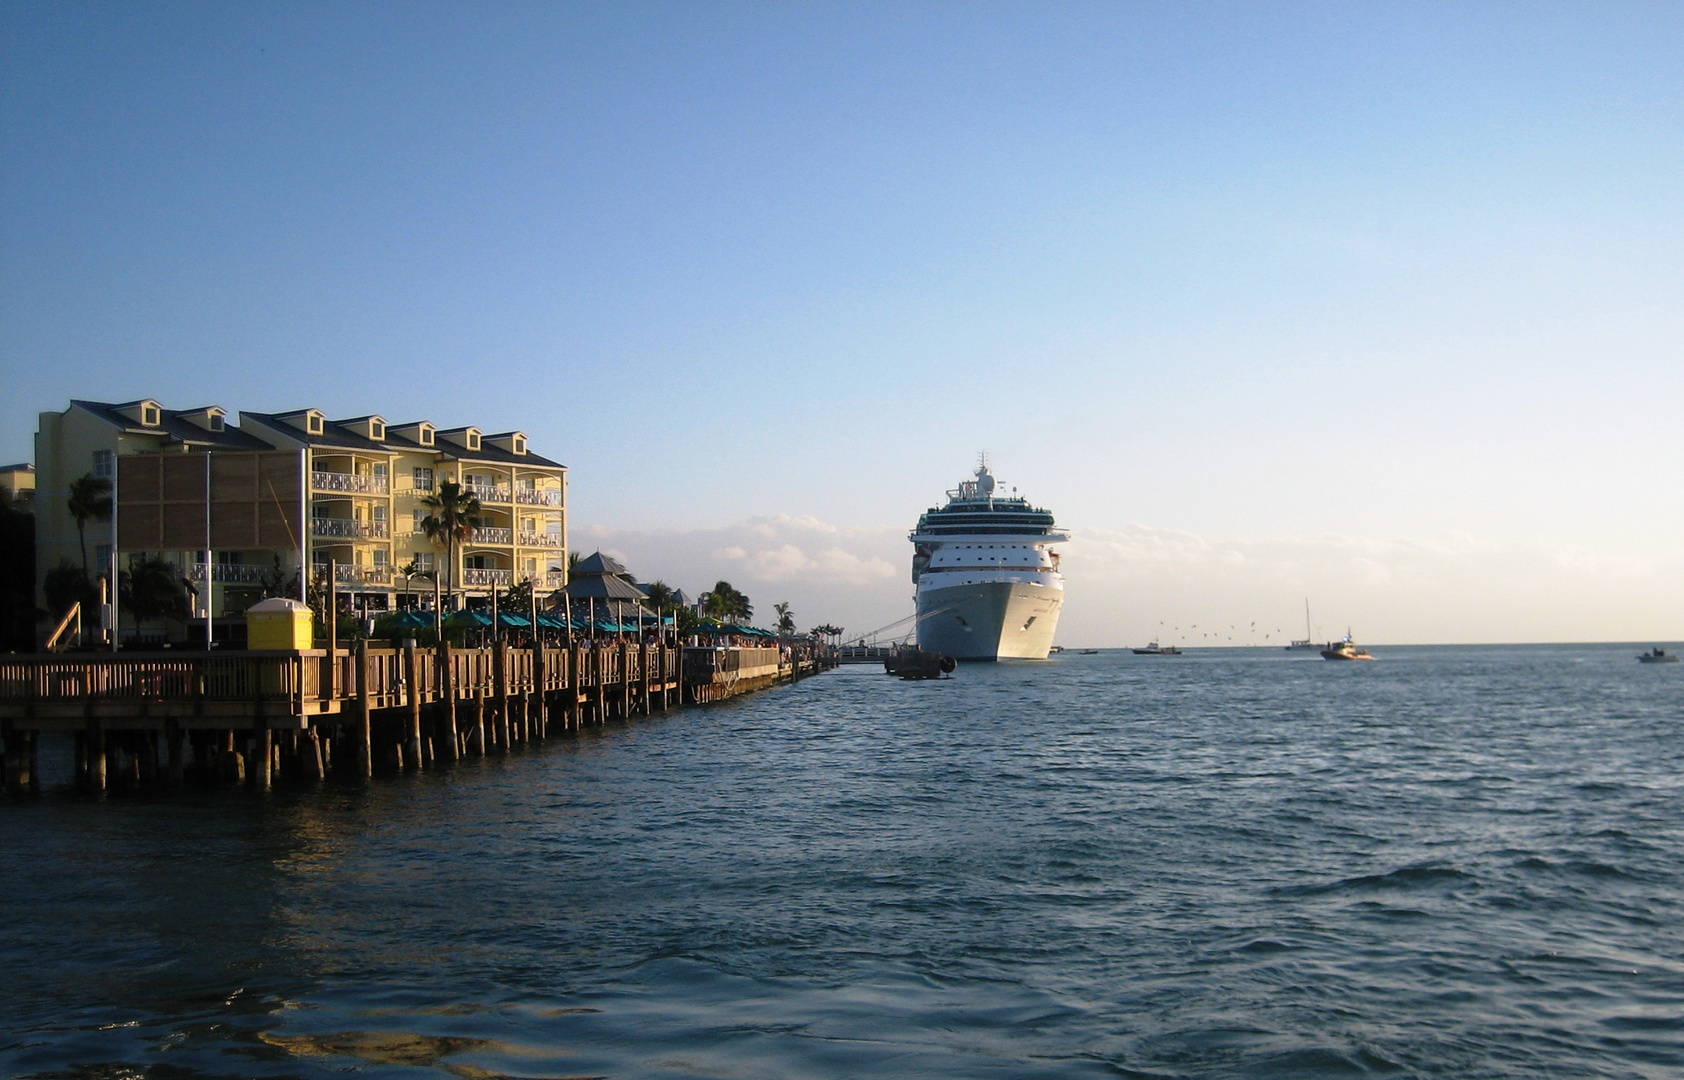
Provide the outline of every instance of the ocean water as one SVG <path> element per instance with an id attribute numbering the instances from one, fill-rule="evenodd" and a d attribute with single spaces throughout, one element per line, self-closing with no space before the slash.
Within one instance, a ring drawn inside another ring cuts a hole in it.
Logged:
<path id="1" fill-rule="evenodd" d="M 30 1077 L 1060 1077 L 1680 1077 L 1684 1068 L 1684 665 L 1638 665 L 1635 646 L 1380 648 L 1376 664 L 1338 664 L 1278 651 L 1202 651 L 1175 658 L 1066 655 L 1046 663 L 963 666 L 952 680 L 911 684 L 855 667 L 719 706 L 633 722 L 435 773 L 300 790 L 90 798 L 62 789 L 0 807 L 0 1074 Z M 48 780 L 67 774 L 68 761 L 45 754 Z"/>

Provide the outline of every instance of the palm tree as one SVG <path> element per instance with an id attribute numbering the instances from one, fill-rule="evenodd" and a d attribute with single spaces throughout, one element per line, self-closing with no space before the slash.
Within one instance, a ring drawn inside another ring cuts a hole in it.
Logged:
<path id="1" fill-rule="evenodd" d="M 795 628 L 795 621 L 791 609 L 791 605 L 787 602 L 780 602 L 774 605 L 774 609 L 777 614 L 777 630 L 782 634 L 793 635 Z"/>
<path id="2" fill-rule="evenodd" d="M 169 619 L 184 622 L 191 616 L 187 598 L 188 585 L 179 576 L 174 565 L 160 556 L 133 562 L 129 570 L 119 574 L 119 594 L 121 605 L 134 617 L 136 632 L 140 631 L 143 623 L 151 619 Z"/>
<path id="3" fill-rule="evenodd" d="M 657 580 L 643 587 L 649 604 L 658 610 L 672 607 L 674 602 L 674 590 L 663 581 Z"/>
<path id="4" fill-rule="evenodd" d="M 734 620 L 740 623 L 746 623 L 752 616 L 752 606 L 748 597 L 736 589 L 728 582 L 721 580 L 703 598 L 703 612 L 721 620 Z"/>
<path id="5" fill-rule="evenodd" d="M 701 596 L 701 612 L 717 621 L 722 621 L 729 617 L 731 605 L 730 596 L 732 589 L 728 582 L 720 581 L 710 590 Z"/>
<path id="6" fill-rule="evenodd" d="M 111 490 L 113 485 L 110 479 L 90 473 L 70 482 L 67 495 L 67 510 L 76 521 L 81 552 L 82 567 L 85 578 L 88 574 L 88 562 L 85 539 L 85 525 L 89 520 L 106 521 L 110 519 L 112 508 Z"/>
<path id="7" fill-rule="evenodd" d="M 481 503 L 477 497 L 468 493 L 460 484 L 445 480 L 434 494 L 423 499 L 422 503 L 430 512 L 421 522 L 422 532 L 437 546 L 443 546 L 446 550 L 450 581 L 445 590 L 446 596 L 452 598 L 457 585 L 455 572 L 456 564 L 455 554 L 457 544 L 471 539 L 473 530 L 481 524 Z"/>

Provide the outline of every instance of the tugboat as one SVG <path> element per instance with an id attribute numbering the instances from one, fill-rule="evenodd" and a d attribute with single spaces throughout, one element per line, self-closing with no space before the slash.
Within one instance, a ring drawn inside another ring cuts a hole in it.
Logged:
<path id="1" fill-rule="evenodd" d="M 1375 658 L 1366 650 L 1354 644 L 1349 629 L 1345 638 L 1341 641 L 1321 650 L 1321 656 L 1326 659 L 1334 660 L 1371 661 Z"/>
<path id="2" fill-rule="evenodd" d="M 1132 653 L 1139 655 L 1181 655 L 1181 650 L 1174 645 L 1162 646 L 1156 641 L 1152 641 L 1146 648 L 1133 648 Z"/>
<path id="3" fill-rule="evenodd" d="M 939 679 L 955 670 L 957 665 L 953 657 L 915 647 L 899 649 L 884 660 L 886 674 L 898 675 L 904 680 Z"/>
<path id="4" fill-rule="evenodd" d="M 1678 661 L 1677 655 L 1669 653 L 1663 649 L 1656 647 L 1649 652 L 1638 656 L 1639 663 L 1673 663 Z"/>

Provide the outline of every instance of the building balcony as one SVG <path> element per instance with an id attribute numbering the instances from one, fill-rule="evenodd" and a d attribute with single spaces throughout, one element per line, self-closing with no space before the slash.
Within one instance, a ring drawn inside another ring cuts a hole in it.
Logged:
<path id="1" fill-rule="evenodd" d="M 504 569 L 465 568 L 462 572 L 462 583 L 464 587 L 474 588 L 507 587 L 513 585 L 513 571 Z"/>
<path id="2" fill-rule="evenodd" d="M 393 576 L 390 568 L 383 566 L 362 566 L 346 563 L 335 563 L 333 569 L 335 586 L 390 586 Z M 327 570 L 327 564 L 318 562 L 316 566 L 316 574 L 318 578 L 325 577 Z"/>
<path id="3" fill-rule="evenodd" d="M 359 540 L 386 539 L 389 533 L 388 523 L 381 521 L 364 523 L 348 518 L 317 517 L 312 519 L 312 535 L 319 538 Z"/>
<path id="4" fill-rule="evenodd" d="M 479 544 L 501 545 L 506 546 L 513 543 L 513 530 L 505 527 L 485 527 L 472 529 L 470 543 Z"/>
<path id="5" fill-rule="evenodd" d="M 375 477 L 352 473 L 315 471 L 311 473 L 313 489 L 321 491 L 356 494 L 383 495 L 388 494 L 388 480 L 383 477 Z"/>
<path id="6" fill-rule="evenodd" d="M 523 533 L 519 535 L 518 545 L 525 547 L 542 547 L 559 549 L 564 546 L 564 540 L 559 534 L 541 533 Z"/>
<path id="7" fill-rule="evenodd" d="M 274 571 L 274 566 L 242 564 L 215 563 L 213 573 L 213 581 L 219 583 L 244 584 L 263 584 Z M 186 574 L 188 580 L 198 582 L 205 581 L 205 563 L 193 563 Z"/>
<path id="8" fill-rule="evenodd" d="M 564 572 L 556 571 L 551 571 L 535 575 L 532 580 L 535 586 L 544 589 L 556 589 L 563 588 L 566 583 L 566 576 Z"/>
<path id="9" fill-rule="evenodd" d="M 467 484 L 463 486 L 464 492 L 478 499 L 482 502 L 503 503 L 511 503 L 511 489 L 506 486 L 502 486 L 478 484 Z"/>
<path id="10" fill-rule="evenodd" d="M 562 492 L 558 489 L 516 489 L 515 494 L 515 500 L 518 504 L 550 507 L 560 507 L 562 503 Z"/>

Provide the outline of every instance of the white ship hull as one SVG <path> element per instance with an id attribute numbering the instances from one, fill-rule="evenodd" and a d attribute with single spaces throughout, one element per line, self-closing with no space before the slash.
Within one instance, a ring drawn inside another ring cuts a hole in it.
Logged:
<path id="1" fill-rule="evenodd" d="M 1052 646 L 1063 599 L 1062 586 L 1020 581 L 989 581 L 954 585 L 940 588 L 919 588 L 917 599 L 917 641 L 920 648 L 953 656 L 961 660 L 1046 659 Z"/>

